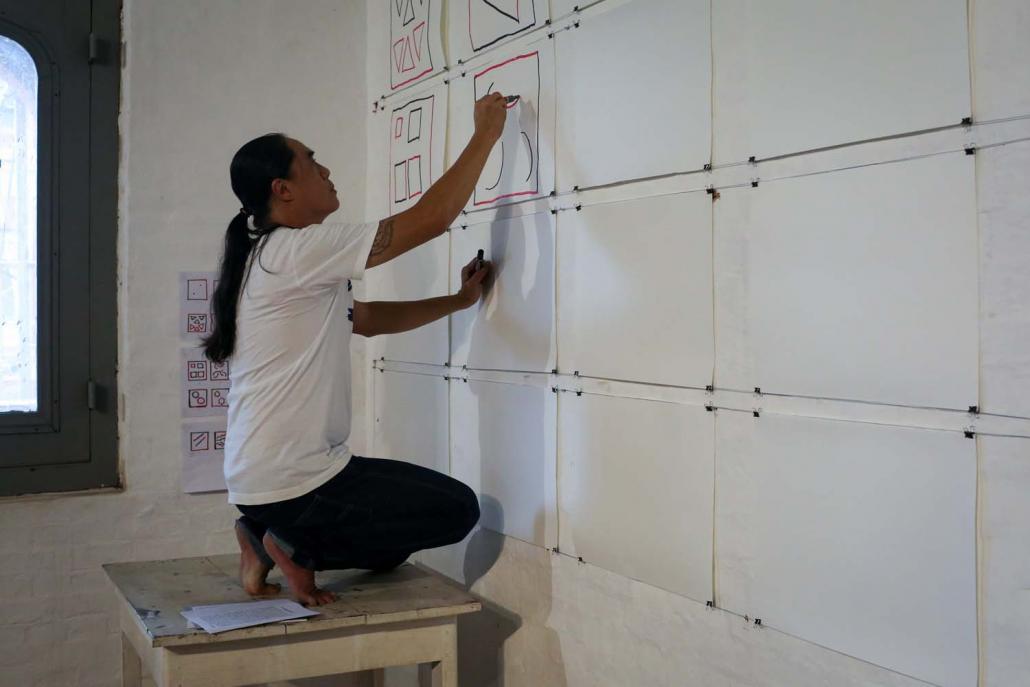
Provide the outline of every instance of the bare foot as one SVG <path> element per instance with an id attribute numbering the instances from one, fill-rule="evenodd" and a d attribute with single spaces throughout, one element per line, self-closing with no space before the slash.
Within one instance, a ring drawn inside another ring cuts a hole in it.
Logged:
<path id="1" fill-rule="evenodd" d="M 236 535 L 241 551 L 239 575 L 241 583 L 245 591 L 252 596 L 275 596 L 281 591 L 281 585 L 272 583 L 266 583 L 266 579 L 271 567 L 263 564 L 246 536 L 241 530 L 242 526 L 238 521 L 235 526 Z"/>
<path id="2" fill-rule="evenodd" d="M 315 585 L 314 571 L 300 566 L 291 560 L 287 554 L 278 546 L 267 530 L 262 541 L 267 552 L 281 569 L 286 577 L 292 597 L 298 602 L 304 605 L 320 605 L 330 603 L 336 600 L 335 594 L 331 591 L 320 589 Z"/>

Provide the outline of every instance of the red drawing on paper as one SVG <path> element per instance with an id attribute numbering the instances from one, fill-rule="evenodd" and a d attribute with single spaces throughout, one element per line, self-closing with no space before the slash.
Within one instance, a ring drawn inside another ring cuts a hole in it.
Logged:
<path id="1" fill-rule="evenodd" d="M 527 31 L 537 25 L 535 0 L 468 0 L 468 28 L 471 48 L 475 52 L 483 50 L 505 39 Z"/>
<path id="2" fill-rule="evenodd" d="M 395 124 L 394 135 L 391 139 L 390 153 L 391 157 L 391 192 L 392 210 L 396 212 L 413 204 L 432 183 L 433 126 L 436 100 L 435 95 L 429 95 L 408 102 L 394 109 L 392 114 Z"/>
<path id="3" fill-rule="evenodd" d="M 224 450 L 225 439 L 226 435 L 226 431 L 213 431 L 214 439 L 214 450 Z"/>
<path id="4" fill-rule="evenodd" d="M 229 388 L 213 388 L 211 391 L 211 407 L 218 408 L 228 408 L 229 404 Z"/>
<path id="5" fill-rule="evenodd" d="M 200 432 L 190 431 L 190 446 L 192 452 L 209 451 L 209 432 L 204 431 Z"/>
<path id="6" fill-rule="evenodd" d="M 429 30 L 440 30 L 430 28 L 430 4 L 433 0 L 390 0 L 390 51 L 391 89 L 397 89 L 414 82 L 434 70 L 434 62 L 429 37 Z"/>
<path id="7" fill-rule="evenodd" d="M 191 360 L 187 362 L 187 380 L 192 382 L 201 381 L 206 381 L 208 378 L 208 368 L 206 360 Z"/>
<path id="8" fill-rule="evenodd" d="M 213 381 L 228 381 L 230 378 L 229 364 L 227 360 L 222 362 L 210 362 L 210 379 Z"/>
<path id="9" fill-rule="evenodd" d="M 186 315 L 186 331 L 191 334 L 196 333 L 206 333 L 208 325 L 208 314 L 192 313 Z"/>
<path id="10" fill-rule="evenodd" d="M 487 206 L 509 198 L 529 197 L 539 195 L 539 113 L 536 107 L 540 100 L 540 60 L 538 51 L 517 56 L 485 68 L 474 75 L 473 98 L 477 100 L 489 93 L 514 94 L 520 96 L 507 106 L 509 112 L 501 138 L 492 151 L 473 193 L 473 205 L 477 207 Z"/>
<path id="11" fill-rule="evenodd" d="M 208 389 L 202 388 L 188 389 L 188 407 L 193 409 L 206 408 L 209 406 L 209 394 Z"/>

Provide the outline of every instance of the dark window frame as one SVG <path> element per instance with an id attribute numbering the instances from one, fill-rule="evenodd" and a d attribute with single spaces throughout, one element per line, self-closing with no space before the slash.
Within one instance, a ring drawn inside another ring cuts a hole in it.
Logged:
<path id="1" fill-rule="evenodd" d="M 84 450 L 87 460 L 49 462 L 44 450 L 11 450 L 15 437 L 24 445 L 26 434 L 45 428 L 49 432 L 60 432 L 60 406 L 26 417 L 25 432 L 18 434 L 10 413 L 0 414 L 4 420 L 0 438 L 0 497 L 121 487 L 118 462 L 117 345 L 117 225 L 119 137 L 118 126 L 121 68 L 121 0 L 91 0 L 90 31 L 82 37 L 82 58 L 89 61 L 89 122 L 82 127 L 88 134 L 88 181 L 74 192 L 88 194 L 88 260 L 76 263 L 69 258 L 60 263 L 59 274 L 40 275 L 40 346 L 55 351 L 61 346 L 83 345 L 72 333 L 44 338 L 44 299 L 49 299 L 59 277 L 74 269 L 89 282 L 88 378 L 72 381 L 82 392 L 76 403 L 88 402 L 88 450 Z M 40 121 L 40 189 L 55 185 L 55 179 L 44 177 L 44 154 L 60 160 L 60 140 L 54 140 L 52 150 L 43 152 L 43 137 L 57 137 L 43 128 L 43 99 L 53 97 L 54 110 L 59 106 L 60 82 L 56 89 L 44 79 L 60 79 L 59 64 L 39 65 L 45 46 L 28 32 L 0 18 L 0 31 L 22 44 L 36 60 L 39 73 Z M 59 361 L 52 354 L 47 362 L 41 354 L 40 384 L 49 383 L 55 394 L 57 372 L 46 373 L 41 366 Z M 64 177 L 63 167 L 51 169 L 56 178 Z M 56 327 L 59 315 L 56 310 L 49 319 Z M 56 208 L 45 208 L 41 202 L 40 213 L 53 212 Z M 41 245 L 50 239 L 38 234 Z"/>

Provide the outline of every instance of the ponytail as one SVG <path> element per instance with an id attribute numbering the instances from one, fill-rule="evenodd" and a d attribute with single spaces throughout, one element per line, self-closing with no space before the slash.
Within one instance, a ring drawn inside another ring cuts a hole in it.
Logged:
<path id="1" fill-rule="evenodd" d="M 284 134 L 272 133 L 248 142 L 235 155 L 230 166 L 230 175 L 233 191 L 244 206 L 231 220 L 226 231 L 217 287 L 213 295 L 212 306 L 214 321 L 212 333 L 203 339 L 202 346 L 206 357 L 213 362 L 224 362 L 233 355 L 236 341 L 238 304 L 250 267 L 255 261 L 260 263 L 260 253 L 271 234 L 279 226 L 270 223 L 268 219 L 272 180 L 279 178 L 288 178 L 293 155 Z M 252 261 L 249 256 L 256 245 L 256 255 Z M 249 215 L 253 215 L 254 224 L 249 226 Z"/>

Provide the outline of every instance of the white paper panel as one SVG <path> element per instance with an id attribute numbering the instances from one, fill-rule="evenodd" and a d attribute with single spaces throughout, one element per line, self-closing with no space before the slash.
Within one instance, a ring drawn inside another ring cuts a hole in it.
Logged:
<path id="1" fill-rule="evenodd" d="M 981 436 L 979 440 L 982 459 L 981 486 L 982 582 L 983 651 L 984 687 L 1000 687 L 1022 684 L 1030 673 L 1030 595 L 1030 501 L 1027 496 L 1030 491 L 1030 440 Z"/>
<path id="2" fill-rule="evenodd" d="M 970 114 L 966 0 L 867 0 L 859 3 L 851 0 L 720 0 L 713 5 L 715 158 L 717 164 L 763 157 L 956 123 Z"/>
<path id="3" fill-rule="evenodd" d="M 449 291 L 449 237 L 445 234 L 366 272 L 366 301 L 411 301 L 447 295 Z M 391 360 L 442 365 L 449 360 L 448 319 L 443 318 L 412 331 L 373 337 L 376 347 L 375 356 Z"/>
<path id="4" fill-rule="evenodd" d="M 548 372 L 555 367 L 554 218 L 547 212 L 451 230 L 453 266 L 465 265 L 483 248 L 485 259 L 494 261 L 495 272 L 484 299 L 478 304 L 451 316 L 451 361 L 453 365 L 466 365 L 471 368 Z M 451 275 L 451 291 L 456 292 L 460 287 L 460 273 L 454 268 Z"/>
<path id="5" fill-rule="evenodd" d="M 1030 193 L 1030 142 L 977 151 L 979 219 L 982 242 L 981 258 L 982 314 L 981 320 L 982 372 L 982 409 L 987 412 L 1030 417 L 1030 295 Z"/>
<path id="6" fill-rule="evenodd" d="M 700 387 L 713 383 L 713 327 L 711 240 L 712 202 L 706 193 L 681 194 L 587 207 L 558 214 L 558 368 L 562 371 L 606 378 Z"/>
<path id="7" fill-rule="evenodd" d="M 448 382 L 441 376 L 385 372 L 373 371 L 375 419 L 373 434 L 373 457 L 408 461 L 445 473 L 449 472 L 448 427 L 449 422 L 448 403 Z"/>
<path id="8" fill-rule="evenodd" d="M 381 110 L 369 115 L 367 119 L 367 142 L 366 146 L 367 164 L 366 205 L 364 217 L 366 221 L 380 221 L 390 215 L 392 193 L 391 182 L 393 172 L 390 160 L 390 145 L 392 141 L 390 134 L 394 120 L 389 110 Z M 347 204 L 346 198 L 340 203 Z"/>
<path id="9" fill-rule="evenodd" d="M 452 64 L 466 60 L 546 25 L 550 15 L 548 0 L 449 0 L 448 13 L 449 35 L 449 51 Z"/>
<path id="10" fill-rule="evenodd" d="M 463 382 L 455 380 L 451 386 L 451 407 L 452 475 L 470 486 L 480 495 L 481 526 L 541 546 L 552 548 L 557 544 L 557 521 L 555 487 L 555 452 L 556 395 L 547 386 L 527 386 L 476 381 Z"/>
<path id="11" fill-rule="evenodd" d="M 444 0 L 386 0 L 390 17 L 390 39 L 388 50 L 383 51 L 384 56 L 389 55 L 390 89 L 394 90 L 411 85 L 442 69 L 445 65 L 442 40 L 441 10 Z"/>
<path id="12" fill-rule="evenodd" d="M 442 83 L 429 90 L 411 96 L 391 108 L 389 131 L 390 147 L 389 187 L 390 191 L 390 214 L 394 214 L 415 204 L 444 171 L 447 101 L 447 86 Z"/>
<path id="13" fill-rule="evenodd" d="M 465 76 L 451 81 L 452 92 L 449 123 L 450 159 L 455 161 L 474 133 L 474 106 L 476 99 L 493 92 L 520 96 L 519 100 L 509 105 L 505 127 L 500 140 L 495 144 L 467 206 L 468 210 L 480 210 L 549 195 L 554 188 L 554 54 L 553 41 L 547 39 L 491 53 L 489 60 L 463 69 Z"/>
<path id="14" fill-rule="evenodd" d="M 636 0 L 607 12 L 583 18 L 578 29 L 556 34 L 558 99 L 557 186 L 561 190 L 702 168 L 709 161 L 711 144 L 709 0 Z"/>
<path id="15" fill-rule="evenodd" d="M 181 429 L 181 449 L 182 457 L 181 488 L 184 493 L 197 493 L 226 490 L 224 475 L 224 449 L 227 421 L 224 416 L 216 419 L 192 420 L 183 422 Z"/>
<path id="16" fill-rule="evenodd" d="M 1030 4 L 1025 0 L 985 0 L 972 3 L 973 50 L 974 118 L 979 120 L 1030 114 Z"/>
<path id="17" fill-rule="evenodd" d="M 559 470 L 558 481 L 560 550 L 612 571 L 704 602 L 712 597 L 713 439 L 713 415 L 700 407 L 613 397 L 562 393 L 559 399 Z"/>
<path id="18" fill-rule="evenodd" d="M 977 402 L 977 238 L 972 157 L 958 154 L 759 184 L 758 188 L 725 190 L 715 205 L 717 362 L 716 387 L 750 390 L 757 386 L 768 392 L 963 409 Z"/>
<path id="19" fill-rule="evenodd" d="M 719 607 L 762 619 L 763 623 L 816 643 L 939 685 L 974 687 L 977 678 L 975 518 L 976 496 L 976 443 L 958 433 L 770 415 L 755 418 L 745 413 L 720 412 L 716 421 L 716 568 Z"/>

